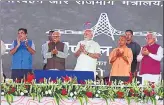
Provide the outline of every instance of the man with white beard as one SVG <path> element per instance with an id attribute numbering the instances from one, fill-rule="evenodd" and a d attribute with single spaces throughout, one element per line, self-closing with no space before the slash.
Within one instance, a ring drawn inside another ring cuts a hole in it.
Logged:
<path id="1" fill-rule="evenodd" d="M 93 34 L 92 30 L 88 29 L 84 31 L 84 40 L 83 40 L 79 42 L 78 42 L 77 46 L 75 50 L 75 55 L 77 58 L 78 56 L 76 65 L 75 70 L 82 71 L 93 71 L 95 75 L 96 70 L 97 60 L 98 59 L 100 58 L 100 45 L 91 38 L 93 38 Z"/>

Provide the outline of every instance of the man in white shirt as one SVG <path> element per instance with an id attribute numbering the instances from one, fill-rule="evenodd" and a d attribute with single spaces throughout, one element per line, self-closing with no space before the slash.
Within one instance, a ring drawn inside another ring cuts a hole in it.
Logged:
<path id="1" fill-rule="evenodd" d="M 137 57 L 137 61 L 140 62 L 140 73 L 139 73 L 143 80 L 144 81 L 146 80 L 152 82 L 159 82 L 160 76 L 160 63 L 163 57 L 163 49 L 160 45 L 156 44 L 157 39 L 156 36 L 157 35 L 152 34 L 154 33 L 149 33 L 146 37 L 146 39 L 147 45 L 142 48 L 140 53 Z"/>
<path id="2" fill-rule="evenodd" d="M 4 55 L 6 50 L 6 47 L 3 41 L 1 39 L 1 46 L 0 47 L 1 51 L 1 55 Z M 2 59 L 1 61 L 1 82 L 4 82 L 3 72 L 2 65 Z"/>
<path id="3" fill-rule="evenodd" d="M 79 41 L 75 50 L 75 55 L 77 58 L 78 56 L 76 65 L 75 70 L 82 71 L 92 71 L 96 72 L 97 59 L 101 58 L 100 57 L 100 45 L 96 42 L 93 40 L 92 41 L 93 35 L 93 34 L 92 30 L 88 29 L 84 31 L 84 40 L 80 41 L 80 43 Z"/>

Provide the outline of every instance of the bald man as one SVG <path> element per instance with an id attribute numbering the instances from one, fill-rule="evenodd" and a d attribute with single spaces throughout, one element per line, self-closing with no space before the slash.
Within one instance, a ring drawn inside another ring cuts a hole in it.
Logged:
<path id="1" fill-rule="evenodd" d="M 112 51 L 109 56 L 109 62 L 112 66 L 110 74 L 111 78 L 113 75 L 114 77 L 117 76 L 126 77 L 130 76 L 129 72 L 131 72 L 131 65 L 133 58 L 132 50 L 126 46 L 126 37 L 124 36 L 120 36 L 118 43 L 119 46 Z"/>
<path id="2" fill-rule="evenodd" d="M 65 70 L 65 59 L 67 58 L 68 54 L 68 49 L 67 45 L 60 41 L 61 34 L 58 32 L 53 32 L 51 36 L 51 40 L 48 44 L 47 42 L 47 47 L 45 49 L 44 58 L 48 60 L 47 61 L 46 69 L 50 69 L 54 70 L 56 69 L 61 70 Z"/>
<path id="3" fill-rule="evenodd" d="M 142 49 L 140 53 L 137 57 L 137 61 L 140 62 L 140 76 L 142 76 L 143 81 L 146 80 L 146 81 L 155 82 L 159 82 L 160 78 L 160 63 L 163 57 L 163 48 L 159 45 L 155 42 L 157 42 L 157 38 L 155 34 L 151 33 L 149 33 L 148 35 L 147 33 L 146 39 L 145 37 L 147 44 L 148 45 L 145 45 Z"/>

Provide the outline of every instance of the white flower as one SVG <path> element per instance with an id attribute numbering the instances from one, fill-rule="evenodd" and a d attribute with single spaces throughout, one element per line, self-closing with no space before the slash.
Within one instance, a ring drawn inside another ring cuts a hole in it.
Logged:
<path id="1" fill-rule="evenodd" d="M 124 88 L 124 85 L 121 85 L 121 89 Z"/>
<path id="2" fill-rule="evenodd" d="M 48 93 L 51 94 L 52 94 L 51 90 L 48 90 Z"/>
<path id="3" fill-rule="evenodd" d="M 72 97 L 75 99 L 76 99 L 76 96 Z"/>
<path id="4" fill-rule="evenodd" d="M 137 84 L 141 83 L 139 82 L 141 81 L 137 81 Z"/>
<path id="5" fill-rule="evenodd" d="M 121 85 L 125 82 L 121 81 L 120 84 Z"/>
<path id="6" fill-rule="evenodd" d="M 74 95 L 71 91 L 70 96 L 72 97 Z"/>
<path id="7" fill-rule="evenodd" d="M 98 91 L 96 92 L 100 94 L 100 91 Z"/>
<path id="8" fill-rule="evenodd" d="M 28 93 L 28 91 L 26 90 L 24 90 L 24 93 Z"/>
<path id="9" fill-rule="evenodd" d="M 25 94 L 22 92 L 19 94 L 22 96 Z"/>
<path id="10" fill-rule="evenodd" d="M 45 91 L 46 96 L 48 93 L 48 91 Z"/>
<path id="11" fill-rule="evenodd" d="M 4 92 L 1 92 L 2 97 L 4 94 Z"/>
<path id="12" fill-rule="evenodd" d="M 94 85 L 96 85 L 96 81 L 94 81 Z"/>
<path id="13" fill-rule="evenodd" d="M 158 94 L 155 98 L 156 98 L 157 101 L 159 98 Z"/>
<path id="14" fill-rule="evenodd" d="M 77 92 L 74 92 L 75 95 L 77 95 Z"/>
<path id="15" fill-rule="evenodd" d="M 97 97 L 100 95 L 96 94 L 96 98 Z"/>

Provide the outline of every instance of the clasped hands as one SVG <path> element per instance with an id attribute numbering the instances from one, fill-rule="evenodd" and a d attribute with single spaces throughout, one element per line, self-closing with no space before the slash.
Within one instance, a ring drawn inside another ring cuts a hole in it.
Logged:
<path id="1" fill-rule="evenodd" d="M 81 44 L 80 45 L 79 51 L 87 55 L 88 55 L 88 53 L 85 49 L 85 45 Z"/>
<path id="2" fill-rule="evenodd" d="M 117 49 L 116 52 L 116 57 L 123 57 L 124 53 L 125 52 L 121 49 Z"/>
<path id="3" fill-rule="evenodd" d="M 58 50 L 56 49 L 54 49 L 50 52 L 53 54 L 58 54 Z"/>
<path id="4" fill-rule="evenodd" d="M 18 36 L 17 38 L 17 47 L 19 47 L 21 42 L 20 38 Z M 25 45 L 28 49 L 28 40 L 25 40 Z"/>
<path id="5" fill-rule="evenodd" d="M 146 47 L 144 47 L 141 52 L 143 56 L 148 55 L 150 54 L 148 53 L 150 53 Z"/>

